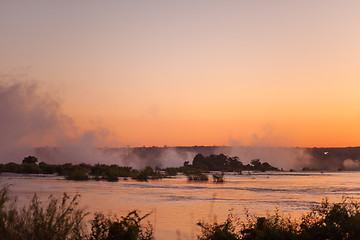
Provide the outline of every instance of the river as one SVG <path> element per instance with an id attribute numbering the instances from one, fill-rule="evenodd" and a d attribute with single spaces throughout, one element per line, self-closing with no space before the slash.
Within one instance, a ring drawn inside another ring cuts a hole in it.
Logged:
<path id="1" fill-rule="evenodd" d="M 0 185 L 10 185 L 11 194 L 18 197 L 18 205 L 28 204 L 34 193 L 44 202 L 50 194 L 60 197 L 64 192 L 71 194 L 79 193 L 81 196 L 80 205 L 92 214 L 98 211 L 107 215 L 122 216 L 133 210 L 137 209 L 143 214 L 152 212 L 148 219 L 154 228 L 156 240 L 173 239 L 195 239 L 200 229 L 195 225 L 199 220 L 212 221 L 215 215 L 219 221 L 224 220 L 231 209 L 233 213 L 243 217 L 245 206 L 251 214 L 264 215 L 268 212 L 274 212 L 277 207 L 283 214 L 290 214 L 295 217 L 299 217 L 310 210 L 310 206 L 321 202 L 324 197 L 328 197 L 331 202 L 340 201 L 343 196 L 351 197 L 355 200 L 360 200 L 360 172 L 284 172 L 248 173 L 244 171 L 244 175 L 226 174 L 224 183 L 216 184 L 211 181 L 207 182 L 188 182 L 185 176 L 179 175 L 173 178 L 143 182 L 122 179 L 117 182 L 92 181 L 69 181 L 60 176 L 52 175 L 27 175 L 8 173 L 1 173 L 0 178 Z"/>

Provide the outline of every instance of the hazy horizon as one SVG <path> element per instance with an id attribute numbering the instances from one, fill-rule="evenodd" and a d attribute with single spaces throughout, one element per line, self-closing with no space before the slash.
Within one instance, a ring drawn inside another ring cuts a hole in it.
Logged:
<path id="1" fill-rule="evenodd" d="M 17 1 L 1 1 L 0 6 L 0 28 L 2 32 L 0 43 L 0 66 L 1 154 L 17 151 L 19 155 L 34 147 L 47 146 L 69 146 L 78 148 L 140 146 L 214 146 L 333 147 L 360 146 L 360 94 L 360 46 L 360 18 L 358 1 L 293 1 L 254 1 L 183 1 L 179 2 L 159 1 L 136 2 L 132 1 L 73 1 L 69 2 Z"/>

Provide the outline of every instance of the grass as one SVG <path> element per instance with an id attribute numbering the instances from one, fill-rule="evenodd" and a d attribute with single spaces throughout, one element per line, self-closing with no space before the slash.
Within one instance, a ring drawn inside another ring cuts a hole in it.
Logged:
<path id="1" fill-rule="evenodd" d="M 87 214 L 82 210 L 78 208 L 78 202 L 79 194 L 71 198 L 66 194 L 60 199 L 50 196 L 46 205 L 44 207 L 35 194 L 29 206 L 18 209 L 15 207 L 16 199 L 9 198 L 8 187 L 3 187 L 0 191 L 0 239 L 9 240 L 29 240 L 68 239 L 84 239 L 86 236 L 84 218 Z"/>
<path id="2" fill-rule="evenodd" d="M 0 239 L 5 240 L 87 240 L 153 240 L 153 230 L 151 225 L 142 226 L 142 222 L 149 214 L 140 217 L 136 210 L 131 212 L 126 216 L 118 218 L 112 217 L 107 218 L 100 214 L 95 214 L 94 218 L 91 222 L 92 227 L 90 232 L 87 231 L 85 217 L 89 214 L 79 207 L 79 194 L 71 197 L 64 193 L 63 197 L 58 199 L 50 195 L 46 204 L 41 203 L 35 193 L 29 205 L 20 209 L 16 208 L 16 199 L 10 197 L 8 187 L 3 187 L 0 191 Z"/>

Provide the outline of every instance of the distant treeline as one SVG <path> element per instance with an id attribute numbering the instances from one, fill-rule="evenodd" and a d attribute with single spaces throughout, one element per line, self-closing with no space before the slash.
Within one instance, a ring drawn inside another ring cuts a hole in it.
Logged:
<path id="1" fill-rule="evenodd" d="M 244 165 L 240 162 L 238 157 L 230 157 L 223 154 L 205 156 L 198 154 L 194 157 L 192 165 L 186 161 L 182 167 L 174 168 L 155 168 L 147 167 L 141 170 L 134 169 L 130 167 L 114 165 L 97 164 L 93 165 L 83 163 L 74 165 L 69 163 L 58 165 L 41 162 L 37 164 L 38 159 L 34 156 L 29 156 L 24 158 L 21 164 L 11 162 L 6 164 L 0 164 L 0 172 L 9 172 L 27 174 L 57 174 L 63 176 L 69 180 L 88 180 L 90 179 L 97 180 L 118 181 L 118 177 L 135 179 L 141 181 L 146 181 L 149 179 L 158 179 L 175 176 L 180 172 L 187 176 L 189 181 L 208 181 L 208 177 L 205 173 L 209 171 L 232 172 L 240 173 L 245 170 L 252 171 L 278 171 L 279 169 L 270 165 L 267 162 L 261 163 L 259 159 L 252 160 L 250 164 Z M 224 182 L 223 178 L 224 174 L 214 174 L 213 178 L 215 182 Z"/>

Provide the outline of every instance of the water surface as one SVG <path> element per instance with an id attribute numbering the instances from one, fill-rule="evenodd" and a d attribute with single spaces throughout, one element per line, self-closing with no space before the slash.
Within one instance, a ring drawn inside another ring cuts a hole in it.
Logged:
<path id="1" fill-rule="evenodd" d="M 152 212 L 148 219 L 154 226 L 156 239 L 162 240 L 169 239 L 195 239 L 200 229 L 195 225 L 199 220 L 212 221 L 215 215 L 220 220 L 225 219 L 230 209 L 241 217 L 245 206 L 251 214 L 264 215 L 268 212 L 274 212 L 277 206 L 282 212 L 299 218 L 302 213 L 309 211 L 311 205 L 320 203 L 324 197 L 328 197 L 330 201 L 340 201 L 343 196 L 351 197 L 356 200 L 360 200 L 360 172 L 354 172 L 303 172 L 299 173 L 281 172 L 269 172 L 265 173 L 254 173 L 241 175 L 225 174 L 225 184 L 216 184 L 211 181 L 200 183 L 188 182 L 186 177 L 182 176 L 147 182 L 140 182 L 132 180 L 123 180 L 113 183 L 101 181 L 87 181 L 81 182 L 64 180 L 62 176 L 48 175 L 27 175 L 8 173 L 0 174 L 0 185 L 11 184 L 11 193 L 18 196 L 19 205 L 28 203 L 35 192 L 44 202 L 50 194 L 61 196 L 63 192 L 70 194 L 81 193 L 81 206 L 91 213 L 101 212 L 107 215 L 113 215 L 122 216 L 135 209 L 140 210 L 142 214 Z"/>

